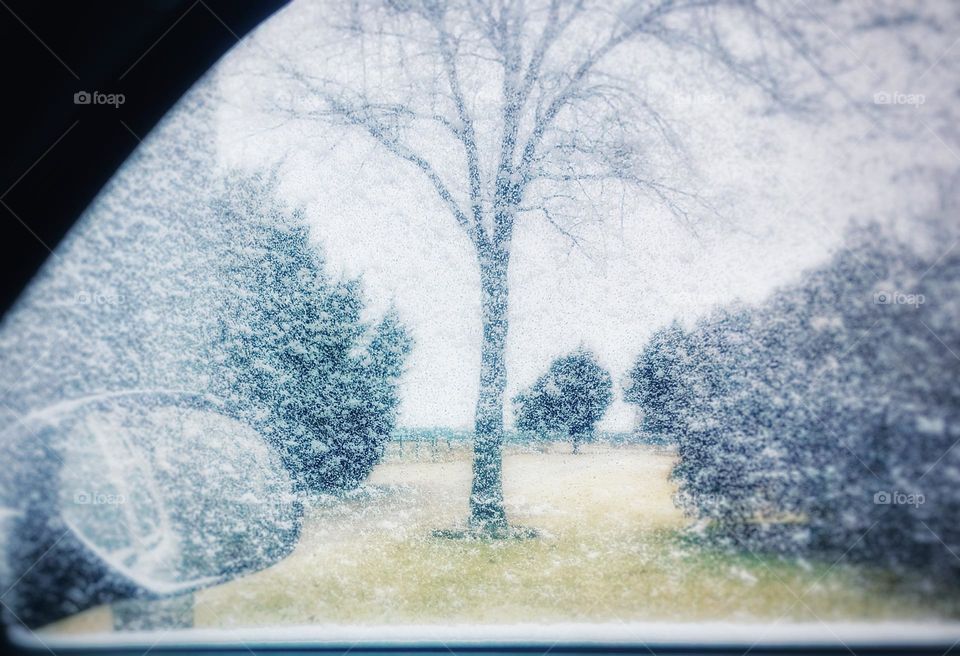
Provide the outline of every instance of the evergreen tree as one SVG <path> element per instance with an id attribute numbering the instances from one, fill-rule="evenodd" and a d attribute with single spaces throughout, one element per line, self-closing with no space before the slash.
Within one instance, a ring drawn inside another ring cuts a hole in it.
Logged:
<path id="1" fill-rule="evenodd" d="M 233 176 L 217 206 L 224 223 L 237 233 L 233 242 L 244 246 L 224 255 L 223 272 L 235 293 L 227 297 L 222 325 L 221 344 L 224 393 L 234 411 L 256 424 L 278 449 L 300 488 L 325 492 L 350 489 L 361 483 L 381 457 L 395 423 L 398 379 L 412 342 L 393 310 L 374 324 L 362 319 L 364 304 L 358 280 L 332 280 L 325 272 L 322 254 L 312 245 L 300 211 L 289 213 L 276 201 L 274 180 L 259 175 L 249 178 Z"/>
<path id="2" fill-rule="evenodd" d="M 960 549 L 960 532 L 952 520 L 960 504 L 955 482 L 960 476 L 960 455 L 954 447 L 960 435 L 960 358 L 960 333 L 954 320 L 960 288 L 960 256 L 935 249 L 928 255 L 876 225 L 850 232 L 845 248 L 824 265 L 807 273 L 798 283 L 781 289 L 760 305 L 720 308 L 688 330 L 667 338 L 676 328 L 656 334 L 637 358 L 625 398 L 642 409 L 645 423 L 664 431 L 678 444 L 678 462 L 672 473 L 680 488 L 679 503 L 686 511 L 711 523 L 713 534 L 735 544 L 776 551 L 802 551 L 923 570 L 922 583 L 958 579 L 960 568 L 952 554 Z"/>
<path id="3" fill-rule="evenodd" d="M 643 432 L 654 437 L 671 439 L 679 430 L 679 423 L 684 415 L 684 397 L 676 392 L 683 383 L 682 375 L 689 365 L 684 339 L 685 334 L 678 323 L 674 322 L 666 328 L 656 331 L 637 359 L 628 375 L 628 384 L 624 391 L 624 400 L 639 406 L 644 410 L 640 427 Z"/>
<path id="4" fill-rule="evenodd" d="M 580 445 L 591 438 L 595 427 L 612 402 L 612 381 L 610 375 L 597 361 L 593 354 L 581 348 L 574 353 L 555 359 L 546 373 L 536 380 L 532 386 L 514 397 L 516 427 L 520 430 L 534 433 L 542 436 L 557 432 L 572 439 L 574 453 L 579 452 Z"/>

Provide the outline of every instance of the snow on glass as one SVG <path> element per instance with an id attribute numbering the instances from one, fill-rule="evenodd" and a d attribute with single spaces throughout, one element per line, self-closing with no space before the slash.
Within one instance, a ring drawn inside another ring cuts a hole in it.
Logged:
<path id="1" fill-rule="evenodd" d="M 957 82 L 928 25 L 960 20 L 943 7 L 924 15 L 827 3 L 820 17 L 787 3 L 561 2 L 296 2 L 248 38 L 182 100 L 112 179 L 5 319 L 0 334 L 3 366 L 0 580 L 6 622 L 35 630 L 80 613 L 97 629 L 395 623 L 957 618 L 960 403 L 960 250 L 956 250 L 955 161 L 905 152 L 920 143 L 882 99 L 874 104 L 891 132 L 879 137 L 853 108 L 869 83 L 853 74 L 838 33 L 899 75 L 918 69 L 944 87 Z M 858 142 L 841 157 L 826 160 L 795 145 L 817 139 L 818 147 Z M 924 117 L 950 141 L 950 106 Z"/>

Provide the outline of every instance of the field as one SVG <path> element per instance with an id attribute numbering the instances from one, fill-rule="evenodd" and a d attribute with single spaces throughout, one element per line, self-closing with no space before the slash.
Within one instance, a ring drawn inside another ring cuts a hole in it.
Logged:
<path id="1" fill-rule="evenodd" d="M 504 461 L 504 486 L 511 522 L 538 529 L 537 539 L 494 542 L 433 537 L 432 530 L 460 526 L 466 516 L 470 474 L 469 451 L 465 445 L 442 445 L 390 453 L 363 489 L 344 499 L 322 499 L 307 515 L 300 544 L 290 557 L 268 569 L 197 594 L 194 622 L 198 628 L 318 624 L 346 624 L 691 621 L 695 620 L 782 621 L 901 620 L 960 617 L 958 600 L 913 592 L 885 573 L 846 563 L 786 561 L 746 554 L 730 555 L 699 546 L 683 536 L 690 522 L 673 506 L 668 476 L 674 457 L 670 452 L 642 446 L 588 446 L 583 454 L 570 455 L 568 445 L 557 445 L 547 453 L 509 448 Z M 97 608 L 58 625 L 68 631 L 107 630 L 110 613 Z"/>

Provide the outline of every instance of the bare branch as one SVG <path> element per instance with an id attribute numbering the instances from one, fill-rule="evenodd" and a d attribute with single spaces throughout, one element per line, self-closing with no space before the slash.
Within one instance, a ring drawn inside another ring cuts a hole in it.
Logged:
<path id="1" fill-rule="evenodd" d="M 561 201 L 552 188 L 566 186 L 585 199 L 613 184 L 622 195 L 628 187 L 649 195 L 686 225 L 694 225 L 701 214 L 720 215 L 700 194 L 680 189 L 672 170 L 693 169 L 675 125 L 638 83 L 611 70 L 612 53 L 642 38 L 652 45 L 701 56 L 785 106 L 797 102 L 789 92 L 788 59 L 802 61 L 826 78 L 803 29 L 820 17 L 799 13 L 795 5 L 781 13 L 756 0 L 623 0 L 615 6 L 579 0 L 354 0 L 341 31 L 348 38 L 375 36 L 380 47 L 376 55 L 395 65 L 402 76 L 425 74 L 423 87 L 386 83 L 378 97 L 366 85 L 334 84 L 334 75 L 317 80 L 290 68 L 286 69 L 323 108 L 310 110 L 305 117 L 340 120 L 365 131 L 377 144 L 420 171 L 476 247 L 508 252 L 517 214 L 545 208 L 555 223 L 563 214 L 547 206 Z M 464 163 L 438 169 L 440 160 L 424 151 L 424 144 L 446 148 L 436 135 L 453 137 Z M 339 45 L 347 61 L 367 67 L 367 52 L 361 40 L 358 51 Z M 499 83 L 499 108 L 491 112 L 485 104 Z M 736 46 L 746 30 L 754 39 L 745 51 Z"/>
<path id="2" fill-rule="evenodd" d="M 474 123 L 466 102 L 461 85 L 452 36 L 445 26 L 443 13 L 438 11 L 436 15 L 431 16 L 431 22 L 436 32 L 437 41 L 447 80 L 460 124 L 458 131 L 464 148 L 467 165 L 468 186 L 475 233 L 474 239 L 480 240 L 485 238 L 482 229 L 481 175 Z"/>
<path id="3" fill-rule="evenodd" d="M 476 239 L 475 226 L 468 218 L 446 184 L 426 157 L 401 140 L 380 117 L 384 109 L 391 109 L 398 114 L 405 113 L 400 106 L 379 104 L 362 101 L 354 105 L 342 98 L 337 97 L 309 81 L 306 76 L 296 69 L 291 67 L 281 66 L 282 70 L 305 86 L 314 97 L 322 99 L 327 106 L 327 110 L 317 110 L 306 112 L 299 112 L 291 109 L 290 112 L 301 118 L 341 118 L 349 124 L 361 129 L 374 139 L 390 153 L 416 167 L 429 181 L 440 199 L 472 240 Z"/>
<path id="4" fill-rule="evenodd" d="M 593 263 L 595 261 L 583 244 L 582 240 L 569 229 L 564 226 L 562 221 L 558 220 L 550 209 L 546 205 L 533 208 L 522 208 L 522 211 L 527 212 L 539 211 L 551 226 L 570 243 L 571 250 L 576 249 Z"/>
<path id="5" fill-rule="evenodd" d="M 536 155 L 536 151 L 546 132 L 561 111 L 574 97 L 577 89 L 597 65 L 610 53 L 641 31 L 643 27 L 673 4 L 670 0 L 665 0 L 654 7 L 632 25 L 620 32 L 615 32 L 598 48 L 586 56 L 582 62 L 578 65 L 561 91 L 556 95 L 536 122 L 523 150 L 518 168 L 522 175 L 526 175 L 528 167 Z"/>

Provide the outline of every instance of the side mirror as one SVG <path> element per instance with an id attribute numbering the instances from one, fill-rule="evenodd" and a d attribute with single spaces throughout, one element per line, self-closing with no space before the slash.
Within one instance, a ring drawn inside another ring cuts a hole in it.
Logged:
<path id="1" fill-rule="evenodd" d="M 122 600 L 174 598 L 274 564 L 291 552 L 299 536 L 302 511 L 280 458 L 256 431 L 229 415 L 212 400 L 196 395 L 160 392 L 129 392 L 100 395 L 62 403 L 28 415 L 0 434 L 0 460 L 6 464 L 0 475 L 0 493 L 6 509 L 0 514 L 0 543 L 4 557 L 0 577 L 8 594 L 4 600 L 13 621 L 34 628 L 99 604 Z"/>

